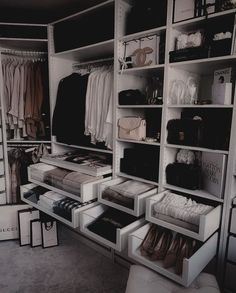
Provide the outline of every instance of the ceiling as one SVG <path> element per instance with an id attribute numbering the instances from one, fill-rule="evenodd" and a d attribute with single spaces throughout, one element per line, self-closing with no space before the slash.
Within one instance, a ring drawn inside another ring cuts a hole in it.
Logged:
<path id="1" fill-rule="evenodd" d="M 35 23 L 49 23 L 53 21 L 85 9 L 100 3 L 104 2 L 106 0 L 0 0 L 0 22 L 12 22 Z"/>

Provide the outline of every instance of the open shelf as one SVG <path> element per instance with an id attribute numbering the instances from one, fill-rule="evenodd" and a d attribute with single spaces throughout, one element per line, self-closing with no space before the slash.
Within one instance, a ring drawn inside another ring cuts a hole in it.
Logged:
<path id="1" fill-rule="evenodd" d="M 73 61 L 84 61 L 88 60 L 90 61 L 93 59 L 103 58 L 111 56 L 113 56 L 114 52 L 114 39 L 110 40 L 109 40 L 98 43 L 85 46 L 78 48 L 60 52 L 52 54 L 52 57 L 56 57 Z"/>
<path id="2" fill-rule="evenodd" d="M 207 152 L 218 153 L 225 154 L 229 154 L 229 151 L 221 150 L 210 149 L 206 148 L 190 146 L 181 145 L 169 144 L 165 144 L 165 147 L 172 148 L 182 149 L 186 149 L 196 151 Z"/>
<path id="3" fill-rule="evenodd" d="M 160 146 L 160 143 L 156 142 L 152 142 L 142 141 L 135 140 L 121 139 L 118 138 L 117 141 L 121 142 L 125 142 L 138 144 L 151 145 L 156 146 Z"/>
<path id="4" fill-rule="evenodd" d="M 39 39 L 19 38 L 12 38 L 0 37 L 0 45 L 4 52 L 4 48 L 8 49 L 17 50 L 21 49 L 20 50 L 40 51 L 47 52 L 48 40 L 46 39 Z"/>
<path id="5" fill-rule="evenodd" d="M 173 105 L 170 104 L 166 106 L 169 108 L 231 108 L 235 107 L 231 104 L 232 105 L 228 105 L 218 104 L 219 105 L 214 104 L 198 105 L 190 104 L 192 105 L 183 105 L 185 104 Z"/>
<path id="6" fill-rule="evenodd" d="M 163 26 L 156 28 L 139 32 L 123 36 L 117 40 L 125 42 L 132 40 L 141 38 L 153 35 L 160 35 L 160 33 L 162 33 L 166 31 L 166 26 Z"/>
<path id="7" fill-rule="evenodd" d="M 151 66 L 135 67 L 122 70 L 119 70 L 120 75 L 121 74 L 144 75 L 152 75 L 152 74 L 157 72 L 158 71 L 163 71 L 165 66 L 163 65 L 165 64 L 159 64 Z"/>
<path id="8" fill-rule="evenodd" d="M 140 181 L 145 183 L 152 184 L 156 186 L 157 186 L 159 185 L 160 184 L 154 181 L 148 180 L 138 177 L 130 175 L 127 174 L 122 172 L 118 172 L 117 175 L 123 177 L 131 179 Z"/>
<path id="9" fill-rule="evenodd" d="M 192 195 L 203 198 L 209 199 L 223 204 L 224 200 L 213 195 L 203 190 L 192 190 L 179 187 L 169 184 L 164 184 L 164 188 L 174 190 L 172 191 L 177 191 L 182 192 L 187 194 Z"/>
<path id="10" fill-rule="evenodd" d="M 121 109 L 138 108 L 142 108 L 140 109 L 145 108 L 163 108 L 163 105 L 156 105 L 152 104 L 154 105 L 119 105 L 116 107 Z"/>

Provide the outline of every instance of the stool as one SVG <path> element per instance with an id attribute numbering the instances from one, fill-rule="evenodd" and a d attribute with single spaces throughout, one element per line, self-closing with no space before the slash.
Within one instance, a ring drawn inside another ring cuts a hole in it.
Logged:
<path id="1" fill-rule="evenodd" d="M 128 279 L 125 293 L 220 293 L 220 292 L 215 276 L 207 273 L 201 273 L 193 282 L 190 287 L 186 288 L 180 285 L 179 285 L 163 276 L 162 276 L 147 268 L 140 265 L 131 265 Z"/>

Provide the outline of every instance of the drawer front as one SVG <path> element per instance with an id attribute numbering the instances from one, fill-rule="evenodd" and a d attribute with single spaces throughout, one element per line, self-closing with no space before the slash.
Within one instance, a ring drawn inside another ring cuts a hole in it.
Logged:
<path id="1" fill-rule="evenodd" d="M 4 175 L 5 171 L 4 173 L 4 162 L 2 161 L 0 161 L 0 175 Z"/>
<path id="2" fill-rule="evenodd" d="M 0 178 L 0 192 L 5 191 L 5 178 Z"/>
<path id="3" fill-rule="evenodd" d="M 224 284 L 224 287 L 231 290 L 233 291 L 231 292 L 235 292 L 236 284 L 236 265 L 235 265 L 228 263 L 227 262 L 226 268 Z"/>
<path id="4" fill-rule="evenodd" d="M 236 208 L 233 208 L 232 211 L 231 223 L 230 228 L 230 232 L 236 234 Z"/>
<path id="5" fill-rule="evenodd" d="M 236 263 L 236 237 L 230 236 L 229 239 L 228 254 L 228 255 L 227 259 Z"/>

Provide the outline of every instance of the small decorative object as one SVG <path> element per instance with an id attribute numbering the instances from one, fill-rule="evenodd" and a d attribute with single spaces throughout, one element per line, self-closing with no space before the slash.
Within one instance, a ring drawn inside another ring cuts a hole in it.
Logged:
<path id="1" fill-rule="evenodd" d="M 196 47 L 200 47 L 203 43 L 203 33 L 200 31 L 195 31 L 197 32 L 193 32 L 186 34 L 184 33 L 179 35 L 177 38 L 176 48 L 177 50 L 182 49 Z"/>
<path id="2" fill-rule="evenodd" d="M 212 86 L 212 103 L 217 104 L 221 104 L 230 105 L 232 102 L 232 81 L 231 83 L 232 75 L 232 69 L 230 66 L 229 68 L 219 69 L 220 70 L 215 70 L 214 74 L 214 78 Z"/>
<path id="3" fill-rule="evenodd" d="M 148 85 L 147 84 L 145 91 L 146 89 L 147 104 L 153 105 L 151 104 L 159 105 L 163 104 L 163 83 L 160 77 L 153 77 L 149 80 Z"/>
<path id="4" fill-rule="evenodd" d="M 192 164 L 195 162 L 195 156 L 194 152 L 186 149 L 183 149 L 179 150 L 176 157 L 176 161 L 179 163 Z"/>

